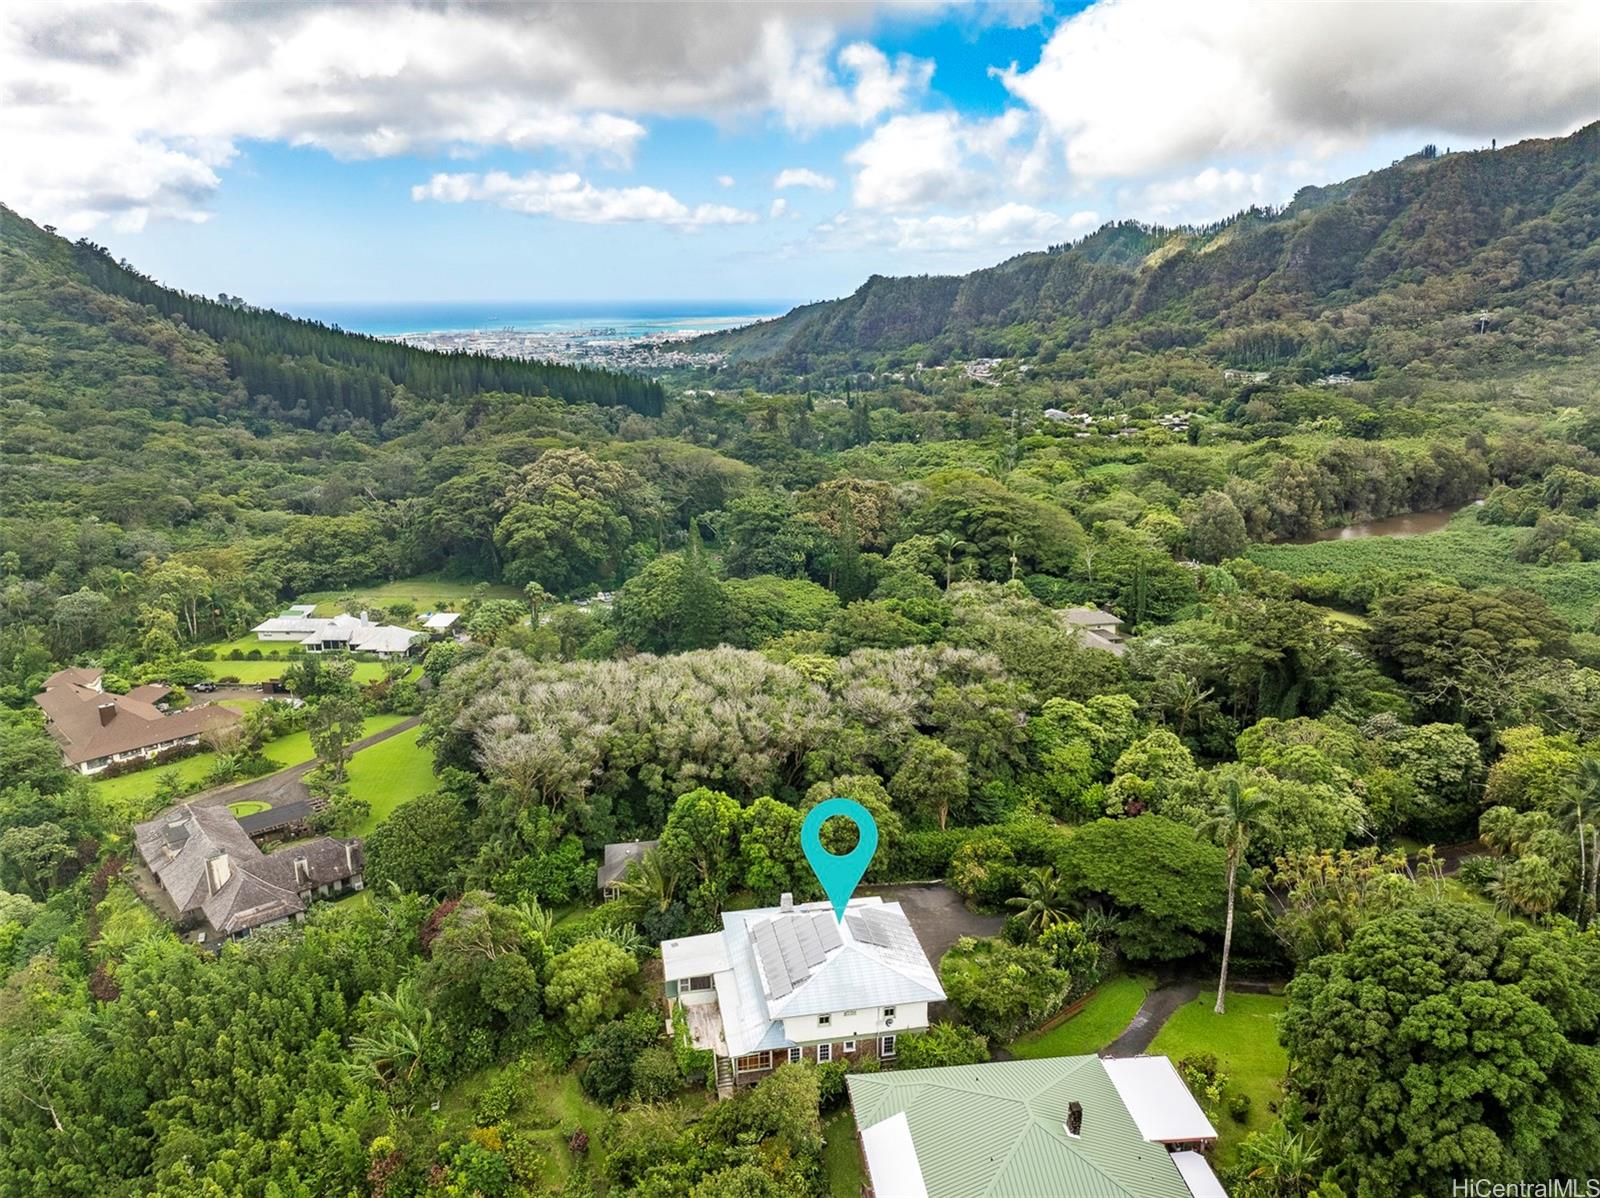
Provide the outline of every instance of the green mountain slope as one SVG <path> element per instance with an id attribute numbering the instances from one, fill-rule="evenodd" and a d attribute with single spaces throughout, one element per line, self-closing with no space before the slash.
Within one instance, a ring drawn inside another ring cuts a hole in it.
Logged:
<path id="1" fill-rule="evenodd" d="M 344 427 L 361 420 L 379 429 L 392 417 L 397 388 L 432 399 L 465 398 L 489 392 L 556 397 L 570 402 L 627 407 L 646 415 L 659 415 L 664 395 L 658 383 L 621 373 L 467 354 L 445 354 L 421 350 L 234 303 L 224 303 L 163 287 L 86 240 L 70 243 L 0 205 L 0 319 L 7 334 L 3 367 L 9 383 L 30 380 L 46 386 L 77 377 L 80 383 L 114 380 L 119 402 L 142 393 L 163 407 L 177 406 L 191 416 L 248 414 L 310 427 Z"/>
<path id="2" fill-rule="evenodd" d="M 1249 211 L 1204 229 L 1160 229 L 1129 222 L 1107 226 L 1074 246 L 1029 253 L 962 277 L 871 278 L 850 297 L 801 308 L 775 321 L 697 339 L 696 348 L 729 352 L 736 361 L 761 360 L 796 373 L 991 354 L 1043 357 L 1085 346 L 1106 330 L 1116 330 L 1135 351 L 1188 346 L 1234 366 L 1363 372 L 1424 358 L 1457 364 L 1584 352 L 1595 347 L 1600 287 L 1600 123 L 1565 138 L 1524 142 L 1501 150 L 1413 157 L 1360 178 L 1301 192 L 1282 212 Z"/>

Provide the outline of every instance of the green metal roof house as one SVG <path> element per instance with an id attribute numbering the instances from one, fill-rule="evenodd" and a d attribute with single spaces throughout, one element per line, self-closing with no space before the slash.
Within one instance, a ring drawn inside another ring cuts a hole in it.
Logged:
<path id="1" fill-rule="evenodd" d="M 847 1080 L 874 1198 L 1227 1198 L 1200 1150 L 1215 1141 L 1216 1133 L 1166 1057 L 1113 1059 L 1081 1056 L 854 1075 Z"/>

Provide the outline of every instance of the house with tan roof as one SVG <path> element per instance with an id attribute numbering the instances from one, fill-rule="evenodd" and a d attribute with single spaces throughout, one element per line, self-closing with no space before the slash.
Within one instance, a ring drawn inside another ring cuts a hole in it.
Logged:
<path id="1" fill-rule="evenodd" d="M 86 775 L 96 775 L 114 766 L 152 761 L 175 750 L 198 745 L 203 733 L 237 724 L 240 714 L 222 706 L 205 705 L 169 713 L 157 706 L 171 691 L 161 684 L 145 684 L 121 696 L 104 690 L 102 669 L 68 668 L 53 673 L 33 700 L 45 714 L 47 730 L 61 748 L 66 763 Z"/>
<path id="2" fill-rule="evenodd" d="M 196 931 L 196 940 L 209 944 L 246 936 L 257 929 L 301 920 L 311 900 L 363 888 L 364 850 L 360 838 L 341 839 L 325 837 L 288 846 L 271 854 L 264 853 L 225 805 L 184 804 L 134 828 L 136 850 L 170 902 L 178 929 Z"/>
<path id="3" fill-rule="evenodd" d="M 1074 1056 L 852 1075 L 846 1079 L 873 1198 L 1039 1198 L 1047 1194 L 1077 1198 L 1228 1198 L 1205 1156 L 1217 1139 L 1216 1131 L 1166 1056 L 1119 1058 Z"/>
<path id="4" fill-rule="evenodd" d="M 668 1008 L 681 1009 L 693 1046 L 714 1052 L 719 1093 L 756 1081 L 784 1063 L 873 1057 L 892 1060 L 900 1034 L 927 1029 L 929 1004 L 946 998 L 938 977 L 899 903 L 874 896 L 852 899 L 840 921 L 827 901 L 795 905 L 787 893 L 778 908 L 723 912 L 723 930 L 661 943 Z"/>

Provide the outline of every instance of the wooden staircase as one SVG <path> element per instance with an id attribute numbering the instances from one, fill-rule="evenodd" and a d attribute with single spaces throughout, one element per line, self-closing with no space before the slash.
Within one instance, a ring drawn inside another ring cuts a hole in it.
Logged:
<path id="1" fill-rule="evenodd" d="M 732 1096 L 734 1089 L 734 1074 L 733 1063 L 730 1059 L 719 1054 L 715 1056 L 715 1075 L 717 1092 L 720 1099 L 726 1099 Z"/>

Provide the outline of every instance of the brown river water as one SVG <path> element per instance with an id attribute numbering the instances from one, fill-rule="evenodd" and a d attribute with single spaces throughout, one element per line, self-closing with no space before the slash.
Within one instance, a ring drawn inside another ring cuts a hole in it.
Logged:
<path id="1" fill-rule="evenodd" d="M 1409 513 L 1337 527 L 1324 529 L 1309 537 L 1298 539 L 1290 543 L 1307 544 L 1332 540 L 1343 540 L 1385 536 L 1394 537 L 1410 537 L 1438 531 L 1447 525 L 1459 509 L 1452 508 Z"/>

